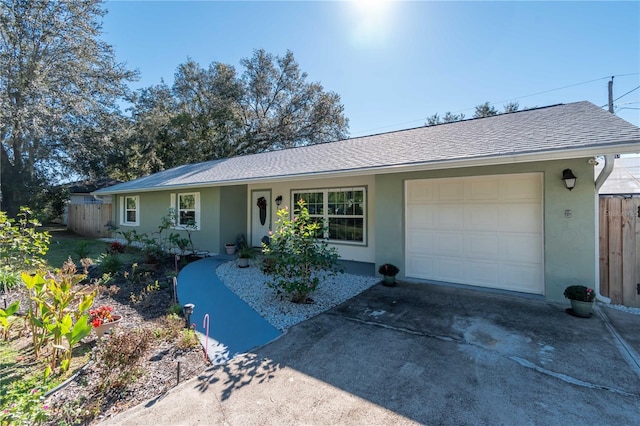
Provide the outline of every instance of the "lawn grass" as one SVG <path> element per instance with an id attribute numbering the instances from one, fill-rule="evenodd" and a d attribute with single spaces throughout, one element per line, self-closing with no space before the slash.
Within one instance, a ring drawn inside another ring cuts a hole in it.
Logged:
<path id="1" fill-rule="evenodd" d="M 51 243 L 48 251 L 45 256 L 48 266 L 52 269 L 61 268 L 64 262 L 70 257 L 78 265 L 82 257 L 86 257 L 90 258 L 95 262 L 108 251 L 109 243 L 97 239 L 74 234 L 61 228 L 46 229 L 51 235 Z M 142 255 L 139 249 L 135 248 L 128 248 L 126 253 L 118 254 L 124 265 L 128 265 L 141 261 Z"/>

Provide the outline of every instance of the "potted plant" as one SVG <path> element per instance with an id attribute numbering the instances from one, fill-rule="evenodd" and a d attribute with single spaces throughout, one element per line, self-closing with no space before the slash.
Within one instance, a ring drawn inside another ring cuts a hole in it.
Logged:
<path id="1" fill-rule="evenodd" d="M 247 245 L 245 245 L 240 249 L 238 261 L 238 266 L 242 268 L 245 268 L 249 266 L 249 259 L 253 258 L 254 254 L 252 248 Z"/>
<path id="2" fill-rule="evenodd" d="M 595 291 L 592 289 L 582 285 L 574 285 L 567 287 L 564 291 L 564 296 L 570 300 L 571 304 L 571 313 L 577 316 L 587 318 L 591 316 L 594 302 L 596 298 Z"/>
<path id="3" fill-rule="evenodd" d="M 399 268 L 392 264 L 386 263 L 379 267 L 378 271 L 384 278 L 383 285 L 388 286 L 395 286 L 396 283 L 395 278 L 399 272 Z"/>
<path id="4" fill-rule="evenodd" d="M 232 255 L 235 253 L 236 249 L 236 245 L 233 243 L 226 243 L 225 246 L 226 251 L 228 255 Z"/>
<path id="5" fill-rule="evenodd" d="M 90 311 L 90 321 L 96 334 L 98 338 L 102 337 L 105 333 L 119 323 L 123 316 L 112 314 L 113 310 L 112 306 L 103 305 L 98 308 Z"/>

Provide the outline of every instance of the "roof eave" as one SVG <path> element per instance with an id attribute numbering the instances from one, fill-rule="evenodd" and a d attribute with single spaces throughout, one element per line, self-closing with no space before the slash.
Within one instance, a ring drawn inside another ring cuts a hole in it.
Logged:
<path id="1" fill-rule="evenodd" d="M 361 176 L 376 173 L 397 173 L 445 169 L 489 166 L 507 164 L 557 160 L 579 158 L 602 155 L 640 153 L 640 139 L 617 144 L 599 145 L 574 149 L 562 149 L 550 151 L 507 154 L 463 159 L 441 160 L 430 162 L 408 163 L 361 168 L 285 175 L 260 178 L 251 178 L 204 182 L 191 184 L 169 185 L 158 187 L 116 190 L 110 192 L 108 188 L 90 194 L 95 195 L 110 195 L 190 189 L 217 186 L 228 186 L 292 180 L 305 180 L 321 178 Z"/>

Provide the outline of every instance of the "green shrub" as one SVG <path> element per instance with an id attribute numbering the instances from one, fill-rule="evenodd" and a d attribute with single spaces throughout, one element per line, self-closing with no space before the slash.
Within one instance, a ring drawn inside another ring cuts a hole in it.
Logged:
<path id="1" fill-rule="evenodd" d="M 182 305 L 179 303 L 174 303 L 169 309 L 169 314 L 179 315 L 182 313 L 183 309 Z"/>
<path id="2" fill-rule="evenodd" d="M 50 237 L 49 233 L 36 231 L 36 227 L 41 225 L 37 220 L 31 219 L 32 213 L 27 207 L 21 207 L 17 220 L 8 218 L 6 212 L 0 211 L 0 270 L 9 272 L 18 273 L 24 270 L 32 270 L 45 265 L 44 255 L 48 252 L 50 241 Z"/>
<path id="3" fill-rule="evenodd" d="M 279 293 L 283 292 L 290 296 L 292 301 L 296 303 L 305 303 L 310 293 L 316 289 L 320 281 L 320 274 L 334 274 L 338 272 L 337 267 L 338 254 L 336 248 L 329 248 L 327 242 L 320 237 L 327 231 L 322 223 L 309 216 L 304 200 L 298 200 L 295 216 L 290 220 L 288 208 L 281 209 L 277 212 L 276 231 L 273 235 L 269 245 L 263 244 L 263 252 L 270 260 L 270 269 L 265 268 L 272 279 L 266 283 L 270 287 L 276 289 Z"/>
<path id="4" fill-rule="evenodd" d="M 115 275 L 122 271 L 123 267 L 123 262 L 120 257 L 116 254 L 102 254 L 98 260 L 99 265 L 103 274 Z"/>
<path id="5" fill-rule="evenodd" d="M 46 388 L 41 381 L 41 377 L 37 376 L 26 380 L 19 380 L 12 383 L 0 392 L 0 425 L 26 425 L 40 424 L 46 421 L 48 417 L 49 407 L 44 404 L 44 395 Z"/>
<path id="6" fill-rule="evenodd" d="M 81 259 L 86 258 L 89 256 L 90 250 L 90 242 L 86 240 L 81 240 L 76 243 L 76 245 L 74 251 L 77 256 Z"/>
<path id="7" fill-rule="evenodd" d="M 17 287 L 20 283 L 19 274 L 16 272 L 12 272 L 5 270 L 0 270 L 0 290 L 5 291 L 11 290 Z"/>
<path id="8" fill-rule="evenodd" d="M 176 344 L 176 348 L 180 350 L 188 350 L 196 348 L 200 346 L 200 340 L 195 330 L 191 329 L 185 329 L 183 328 L 180 333 L 180 335 Z"/>

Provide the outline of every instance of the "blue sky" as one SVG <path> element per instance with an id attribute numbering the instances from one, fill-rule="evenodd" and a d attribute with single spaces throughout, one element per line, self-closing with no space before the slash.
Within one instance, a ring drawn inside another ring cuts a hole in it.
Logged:
<path id="1" fill-rule="evenodd" d="M 163 79 L 170 85 L 177 66 L 190 58 L 205 66 L 217 61 L 239 67 L 239 59 L 251 56 L 254 49 L 263 48 L 270 53 L 282 55 L 290 49 L 310 81 L 320 81 L 326 89 L 340 94 L 350 124 L 350 136 L 357 136 L 419 126 L 433 113 L 462 112 L 471 117 L 475 105 L 488 101 L 500 109 L 508 100 L 518 100 L 521 106 L 541 106 L 587 100 L 599 106 L 607 104 L 607 79 L 614 74 L 614 99 L 640 86 L 640 2 L 388 2 L 363 0 L 350 2 L 285 1 L 281 2 L 159 1 L 110 1 L 105 4 L 109 12 L 103 22 L 103 38 L 115 48 L 117 60 L 140 72 L 141 78 L 131 86 L 137 88 L 158 84 Z M 616 114 L 640 127 L 640 88 L 616 101 Z"/>

